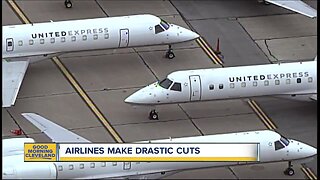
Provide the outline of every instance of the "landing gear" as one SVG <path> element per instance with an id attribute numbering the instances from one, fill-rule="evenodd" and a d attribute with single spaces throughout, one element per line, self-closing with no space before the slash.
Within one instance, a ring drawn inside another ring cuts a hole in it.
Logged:
<path id="1" fill-rule="evenodd" d="M 175 56 L 174 52 L 173 54 L 173 50 L 170 44 L 169 47 L 169 48 L 167 52 L 166 53 L 165 57 L 169 59 L 173 59 Z"/>
<path id="2" fill-rule="evenodd" d="M 71 8 L 72 7 L 72 3 L 71 0 L 65 0 L 65 7 L 67 8 Z"/>
<path id="3" fill-rule="evenodd" d="M 150 111 L 149 115 L 149 119 L 152 120 L 158 120 L 159 119 L 158 114 L 159 113 L 154 110 L 156 109 L 154 109 Z"/>
<path id="4" fill-rule="evenodd" d="M 288 167 L 284 172 L 285 175 L 292 176 L 294 175 L 294 169 L 292 167 L 291 161 L 288 162 Z"/>

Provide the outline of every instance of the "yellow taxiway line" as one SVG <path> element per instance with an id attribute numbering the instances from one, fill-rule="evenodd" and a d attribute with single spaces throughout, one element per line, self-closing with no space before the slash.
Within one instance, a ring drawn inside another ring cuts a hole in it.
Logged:
<path id="1" fill-rule="evenodd" d="M 317 176 L 312 172 L 310 168 L 306 167 L 307 168 L 303 167 L 301 169 L 307 177 L 311 180 L 317 180 Z"/>
<path id="2" fill-rule="evenodd" d="M 273 130 L 277 129 L 276 125 L 273 122 L 262 110 L 256 102 L 257 101 L 255 101 L 251 99 L 249 99 L 248 102 L 249 105 L 254 111 L 262 121 L 269 130 Z"/>
<path id="3" fill-rule="evenodd" d="M 201 37 L 200 36 L 197 40 L 196 38 L 196 41 L 199 45 L 205 52 L 209 57 L 215 64 L 219 64 L 219 65 L 223 66 L 223 62 L 222 61 L 215 53 L 205 40 Z"/>
<path id="4" fill-rule="evenodd" d="M 52 60 L 57 66 L 70 83 L 85 102 L 87 105 L 108 131 L 116 142 L 120 143 L 124 143 L 122 139 L 109 122 L 89 97 L 87 94 L 76 80 L 69 71 L 64 65 L 58 57 L 53 57 Z M 7 2 L 23 23 L 28 24 L 32 23 L 31 22 L 18 6 L 15 1 L 11 0 L 7 0 Z"/>

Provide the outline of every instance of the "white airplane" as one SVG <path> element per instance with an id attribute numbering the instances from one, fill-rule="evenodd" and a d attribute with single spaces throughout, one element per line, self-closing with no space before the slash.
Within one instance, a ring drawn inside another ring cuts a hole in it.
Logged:
<path id="1" fill-rule="evenodd" d="M 171 59 L 175 56 L 170 44 L 173 44 L 192 40 L 200 36 L 198 34 L 182 27 L 168 23 L 158 17 L 151 15 L 134 15 L 128 16 L 90 19 L 66 21 L 4 26 L 3 25 L 2 44 L 2 73 L 3 77 L 2 102 L 2 107 L 9 107 L 14 105 L 21 84 L 29 63 L 50 58 L 46 55 L 54 56 L 60 53 L 89 50 L 133 47 L 155 45 L 169 45 L 169 49 L 166 54 L 167 58 Z"/>
<path id="2" fill-rule="evenodd" d="M 261 0 L 266 3 L 266 4 L 271 3 L 279 6 L 290 10 L 298 13 L 302 14 L 311 18 L 316 18 L 317 16 L 317 10 L 316 10 L 307 4 L 305 3 L 301 0 Z"/>
<path id="3" fill-rule="evenodd" d="M 288 161 L 288 167 L 285 171 L 286 174 L 291 176 L 295 173 L 291 163 L 304 163 L 310 161 L 317 153 L 317 149 L 311 146 L 292 139 L 288 139 L 273 131 L 268 130 L 254 131 L 212 135 L 167 139 L 147 141 L 142 141 L 142 143 L 185 143 L 204 142 L 208 143 L 212 142 L 221 143 L 260 143 L 260 162 L 24 162 L 24 142 L 32 143 L 35 142 L 32 138 L 21 138 L 3 139 L 3 179 L 14 179 L 21 178 L 34 179 L 38 178 L 43 179 L 49 178 L 60 179 L 71 179 L 75 178 L 90 179 L 113 178 L 161 178 L 185 170 L 200 168 L 216 167 L 251 164 L 256 163 L 279 162 Z M 23 116 L 48 136 L 56 143 L 66 142 L 73 143 L 91 142 L 84 138 L 71 132 L 39 115 L 32 113 L 24 113 Z"/>
<path id="4" fill-rule="evenodd" d="M 146 105 L 153 106 L 163 104 L 171 104 L 222 99 L 243 98 L 258 96 L 262 96 L 275 95 L 293 98 L 303 100 L 317 100 L 317 66 L 316 61 L 287 63 L 233 67 L 177 71 L 170 74 L 166 78 L 159 82 L 155 82 L 137 91 L 125 99 L 125 102 L 134 105 Z M 149 115 L 149 119 L 154 120 L 158 120 L 158 114 L 153 107 Z"/>

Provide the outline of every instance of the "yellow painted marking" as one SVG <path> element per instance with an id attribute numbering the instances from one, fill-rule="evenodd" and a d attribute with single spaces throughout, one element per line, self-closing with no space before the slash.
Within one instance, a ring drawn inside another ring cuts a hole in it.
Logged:
<path id="1" fill-rule="evenodd" d="M 76 81 L 75 79 L 63 64 L 58 57 L 53 57 L 52 59 L 53 61 L 59 68 L 72 85 L 80 95 L 87 104 L 88 106 L 94 113 L 103 124 L 105 127 L 117 142 L 122 143 L 123 141 L 118 134 L 107 120 L 103 115 L 98 109 L 89 97 Z"/>
<path id="2" fill-rule="evenodd" d="M 135 161 L 157 161 L 159 162 L 164 161 L 168 162 L 169 161 L 175 161 L 173 162 L 180 161 L 191 161 L 195 162 L 204 161 L 218 161 L 239 162 L 247 162 L 251 161 L 256 162 L 258 158 L 254 157 L 61 157 L 60 156 L 59 161 L 69 161 L 73 162 L 78 161 L 82 162 L 83 161 L 109 161 L 107 162 L 114 161 L 118 162 Z"/>
<path id="3" fill-rule="evenodd" d="M 196 39 L 196 41 L 199 45 L 205 52 L 214 63 L 217 64 L 223 65 L 222 61 L 220 59 L 212 50 L 202 38 L 203 37 L 198 37 L 200 38 Z"/>
<path id="4" fill-rule="evenodd" d="M 248 103 L 253 110 L 255 111 L 258 116 L 263 122 L 267 127 L 268 129 L 272 130 L 276 129 L 276 126 L 274 124 L 266 115 L 262 110 L 257 104 L 255 101 L 250 99 L 248 102 Z"/>
<path id="5" fill-rule="evenodd" d="M 307 167 L 307 168 L 304 168 L 308 173 L 311 176 L 308 178 L 316 180 L 317 179 L 317 176 L 312 171 L 310 168 Z M 311 178 L 310 177 L 311 177 Z"/>
<path id="6" fill-rule="evenodd" d="M 301 169 L 308 178 L 308 179 L 313 180 L 317 179 L 315 178 L 313 178 L 309 171 L 306 169 L 310 169 L 308 168 L 306 168 L 302 167 Z M 311 171 L 311 173 L 312 173 L 312 172 Z"/>
<path id="7" fill-rule="evenodd" d="M 31 22 L 22 11 L 18 6 L 13 0 L 7 0 L 8 3 L 15 13 L 16 13 L 23 23 L 28 24 L 32 23 Z"/>
<path id="8" fill-rule="evenodd" d="M 109 132 L 111 135 L 117 142 L 122 143 L 123 141 L 116 131 L 115 131 L 111 125 L 95 105 L 85 92 L 80 86 L 75 79 L 70 73 L 57 56 L 52 58 L 53 61 L 59 68 L 64 75 L 69 81 L 86 103 L 87 105 L 102 123 Z M 15 1 L 11 0 L 7 0 L 8 3 L 21 20 L 26 24 L 30 24 L 31 22 L 22 11 L 16 3 Z"/>

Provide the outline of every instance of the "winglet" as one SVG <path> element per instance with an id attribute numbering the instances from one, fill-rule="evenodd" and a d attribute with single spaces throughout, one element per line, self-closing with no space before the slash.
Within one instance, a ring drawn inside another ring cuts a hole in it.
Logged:
<path id="1" fill-rule="evenodd" d="M 60 142 L 71 142 L 69 143 L 78 142 L 90 142 L 90 141 L 66 129 L 60 126 L 41 116 L 37 114 L 33 113 L 22 113 L 21 115 L 34 125 L 42 132 L 46 134 L 52 141 L 57 143 Z"/>

